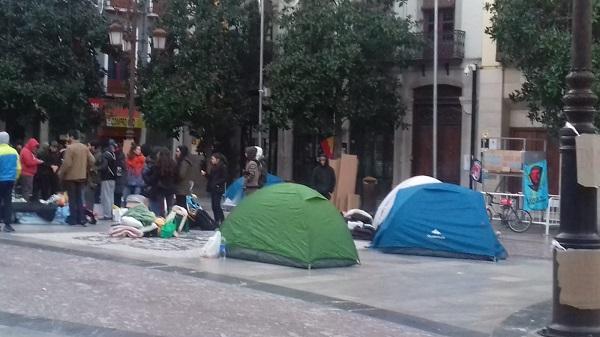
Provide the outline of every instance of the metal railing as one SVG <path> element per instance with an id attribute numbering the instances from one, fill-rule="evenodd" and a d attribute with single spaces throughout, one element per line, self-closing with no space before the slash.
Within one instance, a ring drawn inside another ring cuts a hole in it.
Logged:
<path id="1" fill-rule="evenodd" d="M 532 223 L 545 226 L 545 235 L 549 235 L 549 228 L 552 226 L 560 226 L 560 197 L 557 195 L 549 195 L 549 204 L 547 209 L 542 211 L 529 211 L 532 217 Z M 521 193 L 516 194 L 512 193 L 484 192 L 481 192 L 484 196 L 486 207 L 488 206 L 487 194 L 494 196 L 498 201 L 502 198 L 515 198 L 517 201 L 517 207 L 521 208 L 523 204 L 523 199 L 524 195 Z M 496 214 L 493 214 L 493 220 L 502 220 L 496 216 Z"/>
<path id="2" fill-rule="evenodd" d="M 452 30 L 454 31 L 441 32 L 438 37 L 438 59 L 443 60 L 462 60 L 464 57 L 465 31 L 459 30 Z M 424 41 L 424 45 L 422 47 L 422 51 L 416 55 L 416 60 L 433 60 L 434 42 L 434 38 L 433 33 L 420 33 Z"/>

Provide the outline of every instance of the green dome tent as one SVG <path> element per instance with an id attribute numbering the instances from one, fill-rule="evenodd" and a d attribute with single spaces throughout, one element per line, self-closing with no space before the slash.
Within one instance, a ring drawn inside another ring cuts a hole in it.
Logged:
<path id="1" fill-rule="evenodd" d="M 304 268 L 318 268 L 348 266 L 358 263 L 358 255 L 352 237 L 341 215 L 330 202 L 317 192 L 305 186 L 291 183 L 282 183 L 263 188 L 243 200 L 227 218 L 220 229 L 227 244 L 227 256 L 254 261 Z"/>

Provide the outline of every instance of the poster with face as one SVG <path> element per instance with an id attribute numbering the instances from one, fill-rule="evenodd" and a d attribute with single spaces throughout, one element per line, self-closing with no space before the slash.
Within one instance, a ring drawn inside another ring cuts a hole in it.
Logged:
<path id="1" fill-rule="evenodd" d="M 524 204 L 523 208 L 528 211 L 537 210 L 545 210 L 548 206 L 548 189 L 547 166 L 546 160 L 541 161 L 530 164 L 524 164 L 523 175 L 523 182 Z"/>

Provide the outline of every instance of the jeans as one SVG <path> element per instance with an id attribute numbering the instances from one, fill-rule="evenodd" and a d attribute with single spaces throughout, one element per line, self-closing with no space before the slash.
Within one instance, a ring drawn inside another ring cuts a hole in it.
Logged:
<path id="1" fill-rule="evenodd" d="M 10 225 L 13 217 L 12 212 L 12 193 L 14 185 L 14 181 L 0 181 L 0 217 L 4 222 L 4 224 Z"/>
<path id="2" fill-rule="evenodd" d="M 64 184 L 68 194 L 69 204 L 69 224 L 72 225 L 85 224 L 87 221 L 85 216 L 84 201 L 84 192 L 85 184 L 84 182 L 70 181 L 65 181 Z"/>
<path id="3" fill-rule="evenodd" d="M 142 192 L 142 188 L 141 186 L 129 185 L 124 189 L 123 200 L 123 201 L 126 205 L 127 197 L 130 195 L 140 195 Z"/>
<path id="4" fill-rule="evenodd" d="M 33 187 L 34 177 L 32 176 L 21 176 L 21 193 L 23 198 L 28 202 L 29 202 L 32 196 L 33 191 Z"/>
<path id="5" fill-rule="evenodd" d="M 224 221 L 224 216 L 223 211 L 221 206 L 221 202 L 223 195 L 223 193 L 213 192 L 211 194 L 211 204 L 214 218 L 215 222 L 219 225 Z"/>
<path id="6" fill-rule="evenodd" d="M 103 212 L 103 218 L 112 218 L 112 208 L 114 204 L 115 180 L 106 180 L 101 182 L 101 201 Z"/>

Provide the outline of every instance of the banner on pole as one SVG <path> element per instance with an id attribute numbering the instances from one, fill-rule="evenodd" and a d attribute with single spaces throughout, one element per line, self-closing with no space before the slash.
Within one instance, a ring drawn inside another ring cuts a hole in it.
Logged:
<path id="1" fill-rule="evenodd" d="M 548 201 L 549 197 L 548 192 L 547 163 L 546 159 L 538 162 L 523 165 L 523 184 L 524 202 L 523 209 L 528 211 L 541 210 L 546 210 L 548 206 Z"/>

